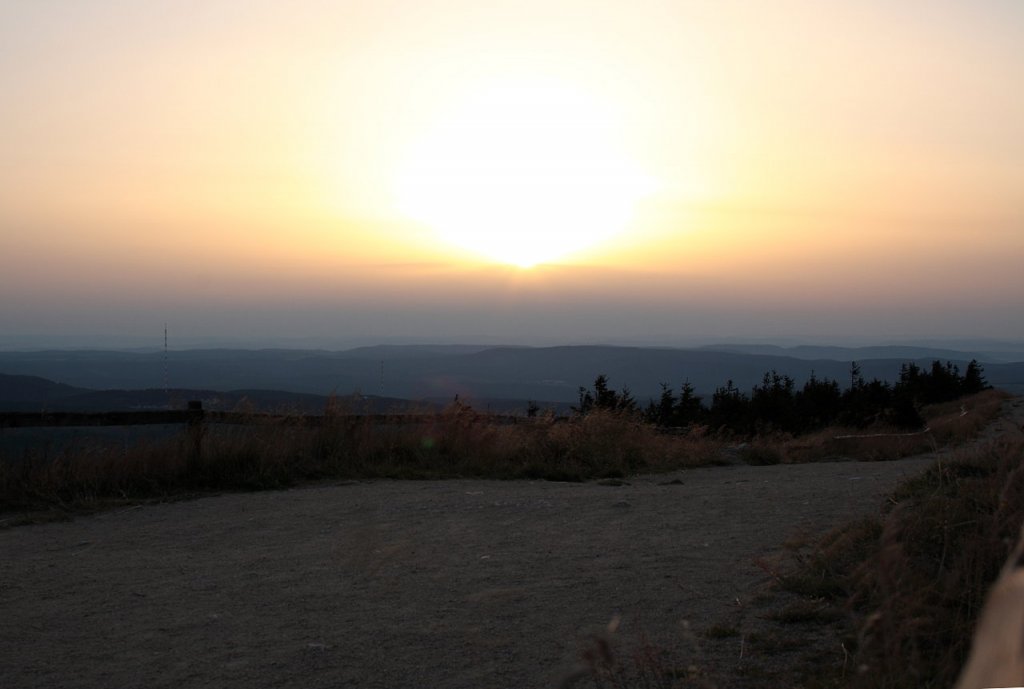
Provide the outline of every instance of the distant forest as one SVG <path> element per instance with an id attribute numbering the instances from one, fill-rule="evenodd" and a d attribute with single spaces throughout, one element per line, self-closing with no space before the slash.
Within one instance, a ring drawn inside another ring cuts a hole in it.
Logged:
<path id="1" fill-rule="evenodd" d="M 928 370 L 910 362 L 901 366 L 899 379 L 893 384 L 877 379 L 865 380 L 856 361 L 851 365 L 849 386 L 843 389 L 838 381 L 813 375 L 799 390 L 792 378 L 772 370 L 764 374 L 762 382 L 746 394 L 729 381 L 716 389 L 709 403 L 696 394 L 689 382 L 684 382 L 678 395 L 664 382 L 660 398 L 643 409 L 627 388 L 617 391 L 610 387 L 607 375 L 598 375 L 591 390 L 580 386 L 578 403 L 572 410 L 580 416 L 598 410 L 634 415 L 660 427 L 682 429 L 699 426 L 736 435 L 750 435 L 767 432 L 804 433 L 835 425 L 864 428 L 875 424 L 910 430 L 920 429 L 924 424 L 920 411 L 922 406 L 951 401 L 989 388 L 979 362 L 972 360 L 962 375 L 957 365 L 936 360 Z M 527 412 L 534 416 L 538 410 L 532 403 Z"/>

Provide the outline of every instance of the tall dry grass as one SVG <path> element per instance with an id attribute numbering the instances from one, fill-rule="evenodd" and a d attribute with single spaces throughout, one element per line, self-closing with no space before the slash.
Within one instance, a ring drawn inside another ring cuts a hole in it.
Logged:
<path id="1" fill-rule="evenodd" d="M 207 491 L 272 489 L 320 479 L 430 479 L 460 477 L 507 479 L 523 478 L 576 481 L 660 472 L 721 462 L 732 440 L 708 434 L 701 426 L 680 434 L 667 434 L 631 415 L 601 410 L 570 419 L 542 418 L 499 421 L 457 402 L 440 412 L 422 413 L 417 422 L 391 422 L 355 414 L 343 404 L 330 405 L 322 425 L 310 426 L 300 416 L 284 417 L 270 425 L 230 425 L 213 423 L 185 430 L 175 437 L 132 444 L 106 444 L 51 450 L 44 448 L 0 456 L 0 513 L 47 508 L 62 510 L 90 509 L 117 502 L 169 497 Z M 1003 397 L 994 391 L 926 411 L 932 431 L 914 437 L 888 436 L 836 440 L 848 432 L 837 428 L 806 436 L 761 436 L 745 444 L 737 456 L 750 464 L 810 461 L 838 458 L 887 459 L 932 449 L 939 443 L 957 443 L 973 435 L 997 413 Z M 868 434 L 885 433 L 886 429 L 869 429 Z"/>
<path id="2" fill-rule="evenodd" d="M 55 451 L 43 449 L 0 458 L 0 513 L 40 509 L 81 510 L 124 501 L 160 498 L 207 491 L 272 489 L 320 479 L 361 479 L 384 478 L 421 479 L 463 477 L 506 479 L 533 478 L 574 481 L 662 471 L 712 462 L 721 444 L 698 433 L 669 437 L 627 415 L 599 411 L 578 419 L 520 419 L 517 423 L 500 422 L 457 403 L 440 413 L 424 415 L 416 422 L 392 423 L 339 412 L 330 413 L 321 426 L 309 427 L 300 417 L 284 418 L 272 425 L 235 425 L 213 424 L 187 429 L 174 438 L 131 445 L 98 443 Z"/>
<path id="3" fill-rule="evenodd" d="M 989 586 L 993 583 L 1015 543 L 1024 519 L 1024 436 L 1018 435 L 1001 438 L 978 450 L 968 451 L 941 463 L 921 477 L 902 485 L 893 496 L 896 505 L 886 517 L 876 548 L 854 573 L 849 604 L 861 613 L 859 663 L 868 669 L 855 687 L 951 687 L 969 652 L 972 635 Z"/>
<path id="4" fill-rule="evenodd" d="M 819 668 L 822 685 L 863 689 L 902 689 L 952 686 L 968 654 L 974 630 L 986 594 L 1013 547 L 1024 522 L 1024 432 L 1018 430 L 941 458 L 924 474 L 901 484 L 892 495 L 885 514 L 847 524 L 797 554 L 798 566 L 781 579 L 783 588 L 819 603 L 828 602 L 848 620 L 842 641 L 844 651 L 852 654 L 849 668 Z M 960 438 L 960 430 L 948 437 Z"/>

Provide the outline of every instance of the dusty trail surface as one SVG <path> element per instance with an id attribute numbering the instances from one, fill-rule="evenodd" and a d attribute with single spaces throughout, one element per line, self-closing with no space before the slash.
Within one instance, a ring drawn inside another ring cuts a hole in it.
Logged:
<path id="1" fill-rule="evenodd" d="M 713 467 L 633 479 L 626 485 L 479 481 L 371 482 L 223 496 L 147 506 L 55 523 L 0 530 L 0 688 L 71 687 L 323 687 L 536 688 L 556 686 L 575 665 L 583 640 L 618 614 L 659 643 L 676 643 L 684 619 L 697 631 L 736 619 L 737 602 L 748 601 L 767 576 L 754 560 L 775 551 L 795 533 L 819 534 L 853 516 L 875 514 L 895 484 L 937 460 L 934 454 L 895 462 Z M 728 677 L 737 657 L 733 639 L 710 646 L 699 662 L 715 676 Z M 988 440 L 1024 418 L 1024 399 L 1008 402 L 1008 414 L 981 437 Z"/>

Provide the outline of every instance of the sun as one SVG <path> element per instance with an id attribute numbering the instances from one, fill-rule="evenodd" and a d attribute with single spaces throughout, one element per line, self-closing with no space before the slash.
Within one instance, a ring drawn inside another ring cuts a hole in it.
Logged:
<path id="1" fill-rule="evenodd" d="M 599 243 L 622 231 L 630 222 L 636 202 L 653 189 L 653 183 L 621 149 L 615 117 L 598 101 L 561 84 L 509 84 L 482 90 L 453 110 L 413 146 L 397 177 L 396 194 L 400 212 L 431 227 L 443 241 L 489 259 L 526 268 L 561 258 Z"/>

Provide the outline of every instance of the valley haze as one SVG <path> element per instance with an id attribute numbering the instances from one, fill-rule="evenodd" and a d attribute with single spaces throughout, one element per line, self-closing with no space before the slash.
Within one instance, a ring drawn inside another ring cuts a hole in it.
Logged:
<path id="1" fill-rule="evenodd" d="M 372 411 L 387 411 L 413 399 L 443 405 L 458 397 L 482 410 L 522 412 L 528 399 L 564 412 L 577 399 L 580 386 L 589 387 L 600 373 L 616 388 L 628 388 L 642 404 L 659 396 L 663 382 L 677 393 L 685 381 L 706 397 L 729 380 L 746 392 L 770 370 L 791 376 L 799 386 L 812 375 L 848 384 L 851 362 L 857 362 L 865 379 L 896 380 L 901 364 L 913 362 L 927 368 L 935 360 L 954 362 L 962 371 L 973 358 L 982 363 L 988 383 L 1014 393 L 1024 393 L 1024 357 L 1008 345 L 995 351 L 909 346 L 842 347 L 737 344 L 684 348 L 589 345 L 545 347 L 468 345 L 381 345 L 338 351 L 307 349 L 196 349 L 160 351 L 68 350 L 0 351 L 0 407 L 10 410 L 137 408 L 182 404 L 188 394 L 228 408 L 244 399 L 266 410 L 322 411 L 330 395 L 349 400 L 354 395 L 372 400 Z"/>

